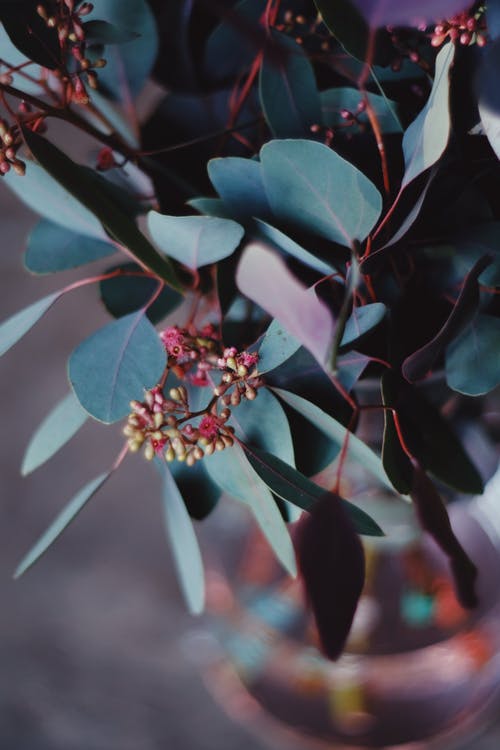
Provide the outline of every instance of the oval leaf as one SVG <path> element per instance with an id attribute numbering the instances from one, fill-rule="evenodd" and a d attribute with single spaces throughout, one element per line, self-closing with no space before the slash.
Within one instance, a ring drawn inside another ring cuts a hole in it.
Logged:
<path id="1" fill-rule="evenodd" d="M 191 614 L 198 615 L 202 613 L 205 605 L 205 581 L 203 563 L 199 546 L 190 516 L 177 486 L 167 466 L 161 461 L 161 469 L 163 480 L 162 502 L 166 529 L 180 586 L 188 608 Z"/>
<path id="2" fill-rule="evenodd" d="M 100 475 L 86 485 L 77 493 L 53 522 L 23 559 L 17 568 L 14 574 L 14 578 L 18 578 L 26 572 L 46 551 L 76 517 L 90 499 L 94 496 L 111 474 L 111 472 L 107 472 Z"/>
<path id="3" fill-rule="evenodd" d="M 263 338 L 258 351 L 259 356 L 258 371 L 263 374 L 274 369 L 282 364 L 287 360 L 299 349 L 301 345 L 299 341 L 288 333 L 284 328 L 277 320 L 273 320 L 269 326 Z"/>
<path id="4" fill-rule="evenodd" d="M 265 191 L 260 163 L 255 160 L 238 157 L 212 158 L 208 163 L 208 175 L 214 187 L 226 206 L 233 212 L 236 218 L 247 219 L 254 217 L 271 218 L 272 212 Z"/>
<path id="5" fill-rule="evenodd" d="M 164 348 L 156 331 L 142 311 L 126 316 L 103 327 L 80 344 L 71 355 L 69 362 L 69 378 L 76 395 L 84 409 L 97 419 L 106 423 L 112 423 L 126 416 L 130 410 L 129 400 L 143 397 L 143 389 L 152 387 L 159 381 L 166 365 L 166 358 Z"/>
<path id="6" fill-rule="evenodd" d="M 231 496 L 247 505 L 253 514 L 262 531 L 276 555 L 284 567 L 292 576 L 296 576 L 296 565 L 293 547 L 288 530 L 275 501 L 271 493 L 265 484 L 252 467 L 240 446 L 236 444 L 229 448 L 204 459 L 204 465 L 212 480 Z"/>
<path id="7" fill-rule="evenodd" d="M 446 377 L 449 387 L 458 392 L 471 396 L 478 396 L 488 393 L 500 384 L 500 359 L 498 355 L 500 348 L 500 319 L 489 315 L 479 314 L 472 322 L 448 348 L 446 352 Z"/>
<path id="8" fill-rule="evenodd" d="M 21 472 L 24 477 L 33 471 L 48 460 L 64 446 L 83 425 L 88 418 L 88 414 L 83 409 L 74 394 L 70 392 L 47 416 L 35 431 L 28 445 L 22 463 Z"/>
<path id="9" fill-rule="evenodd" d="M 260 71 L 259 86 L 260 100 L 264 115 L 275 138 L 284 138 L 305 137 L 309 135 L 311 126 L 321 122 L 321 108 L 313 68 L 302 47 L 293 39 L 274 30 L 272 37 L 278 48 L 271 47 L 264 56 Z"/>
<path id="10" fill-rule="evenodd" d="M 303 248 L 285 234 L 269 224 L 256 218 L 255 223 L 258 230 L 258 234 L 267 242 L 303 263 L 323 275 L 328 276 L 335 272 L 334 267 L 328 265 L 322 260 Z"/>
<path id="11" fill-rule="evenodd" d="M 148 226 L 152 237 L 157 246 L 164 252 L 193 270 L 206 265 L 214 263 L 230 256 L 238 246 L 244 234 L 244 229 L 234 221 L 220 218 L 201 216 L 170 216 L 161 214 L 155 211 L 150 211 L 148 215 Z"/>
<path id="12" fill-rule="evenodd" d="M 351 522 L 343 507 L 339 497 L 327 492 L 298 523 L 294 539 L 300 573 L 304 583 L 306 595 L 313 612 L 319 635 L 322 650 L 329 659 L 335 660 L 340 656 L 348 636 L 365 580 L 365 562 L 363 548 Z"/>
<path id="13" fill-rule="evenodd" d="M 317 298 L 314 289 L 307 289 L 291 273 L 284 262 L 276 253 L 257 243 L 251 243 L 243 253 L 236 273 L 236 282 L 241 292 L 259 305 L 282 325 L 316 357 L 320 364 L 325 365 L 328 359 L 333 337 L 333 319 L 327 307 Z"/>
<path id="14" fill-rule="evenodd" d="M 405 172 L 402 183 L 402 188 L 406 186 L 420 174 L 431 167 L 442 155 L 449 140 L 451 124 L 449 102 L 449 72 L 454 58 L 455 44 L 448 43 L 439 52 L 436 59 L 434 82 L 426 104 L 417 117 L 406 130 L 403 139 L 403 150 L 405 162 Z"/>
<path id="15" fill-rule="evenodd" d="M 346 323 L 342 339 L 340 343 L 341 347 L 353 346 L 357 342 L 366 334 L 378 325 L 384 319 L 387 309 L 383 303 L 371 303 L 363 306 L 354 308 Z"/>
<path id="16" fill-rule="evenodd" d="M 0 326 L 0 357 L 23 337 L 48 310 L 61 295 L 63 292 L 56 292 L 47 296 L 18 312 L 5 321 Z"/>
<path id="17" fill-rule="evenodd" d="M 46 219 L 42 219 L 34 228 L 29 236 L 24 258 L 25 265 L 28 270 L 37 274 L 46 274 L 75 268 L 116 253 L 116 247 L 112 244 L 96 238 L 91 238 L 77 233 L 65 228 Z"/>
<path id="18" fill-rule="evenodd" d="M 379 192 L 370 180 L 354 166 L 323 144 L 311 140 L 273 140 L 261 149 L 262 170 L 266 193 L 275 216 L 281 221 L 287 222 L 312 233 L 350 247 L 354 240 L 364 240 L 379 218 L 382 206 L 382 200 Z"/>

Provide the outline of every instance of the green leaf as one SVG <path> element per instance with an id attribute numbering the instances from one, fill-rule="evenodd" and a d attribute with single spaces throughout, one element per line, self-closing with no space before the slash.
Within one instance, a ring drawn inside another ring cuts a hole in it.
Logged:
<path id="1" fill-rule="evenodd" d="M 86 41 L 92 44 L 98 44 L 102 45 L 113 44 L 120 44 L 132 41 L 141 35 L 136 32 L 131 30 L 105 21 L 96 20 L 92 20 L 83 24 L 86 37 Z"/>
<path id="2" fill-rule="evenodd" d="M 56 29 L 48 27 L 46 23 L 37 12 L 38 1 L 34 0 L 3 0 L 0 4 L 0 21 L 3 25 L 13 45 L 26 57 L 42 66 L 53 70 L 59 67 L 61 63 L 61 48 Z M 8 64 L 16 64 L 8 58 Z"/>
<path id="3" fill-rule="evenodd" d="M 282 232 L 269 224 L 256 218 L 255 223 L 257 230 L 257 237 L 263 239 L 268 243 L 281 250 L 323 275 L 328 276 L 335 272 L 334 267 L 327 264 L 319 258 L 303 248 L 297 243 Z"/>
<path id="4" fill-rule="evenodd" d="M 347 455 L 359 462 L 382 484 L 392 491 L 393 487 L 386 474 L 380 458 L 364 443 L 339 422 L 315 405 L 305 399 L 285 390 L 278 388 L 273 388 L 274 392 L 284 401 L 306 418 L 316 427 L 323 432 L 341 447 L 348 436 Z"/>
<path id="5" fill-rule="evenodd" d="M 157 247 L 171 257 L 193 270 L 219 261 L 231 255 L 239 245 L 244 235 L 244 229 L 235 221 L 213 217 L 199 216 L 170 216 L 161 214 L 155 211 L 150 211 L 148 215 L 148 225 L 151 236 Z"/>
<path id="6" fill-rule="evenodd" d="M 369 53 L 370 43 L 370 27 L 362 14 L 351 0 L 314 0 L 316 6 L 328 28 L 348 53 L 364 63 Z M 377 31 L 374 62 L 381 64 L 387 63 L 384 47 L 388 45 L 388 36 L 386 31 Z"/>
<path id="7" fill-rule="evenodd" d="M 111 472 L 107 472 L 100 475 L 86 485 L 75 495 L 22 560 L 18 566 L 14 574 L 14 578 L 18 578 L 26 572 L 46 551 L 76 517 L 86 504 L 96 493 L 110 476 Z"/>
<path id="8" fill-rule="evenodd" d="M 99 83 L 113 98 L 126 102 L 130 96 L 135 97 L 140 93 L 152 70 L 158 51 L 158 35 L 154 16 L 147 0 L 100 0 L 95 5 L 95 17 L 113 24 L 119 19 L 120 26 L 134 31 L 138 38 L 126 42 L 123 46 L 114 44 L 111 48 L 106 49 L 106 67 L 99 71 Z"/>
<path id="9" fill-rule="evenodd" d="M 451 126 L 449 103 L 449 72 L 454 58 L 455 46 L 451 41 L 443 47 L 439 52 L 436 59 L 435 76 L 430 95 L 426 104 L 417 117 L 406 130 L 403 139 L 403 150 L 406 168 L 402 183 L 402 189 L 423 172 L 431 167 L 442 155 L 447 145 L 449 139 Z"/>
<path id="10" fill-rule="evenodd" d="M 21 467 L 21 472 L 24 477 L 39 467 L 59 451 L 76 433 L 83 426 L 89 415 L 83 410 L 74 394 L 71 392 L 59 402 L 38 427 L 32 436 L 26 450 Z"/>
<path id="11" fill-rule="evenodd" d="M 9 318 L 0 325 L 0 357 L 6 352 L 25 335 L 48 310 L 61 295 L 63 292 L 55 292 L 30 305 Z"/>
<path id="12" fill-rule="evenodd" d="M 268 143 L 260 150 L 264 182 L 267 195 L 276 218 L 310 232 L 349 247 L 354 240 L 363 241 L 379 218 L 382 206 L 380 193 L 366 176 L 350 163 L 326 146 L 317 142 L 300 140 L 275 140 Z"/>
<path id="13" fill-rule="evenodd" d="M 347 321 L 340 345 L 342 347 L 353 347 L 363 337 L 377 326 L 385 317 L 387 310 L 386 306 L 382 303 L 375 302 L 367 304 L 359 307 L 355 307 Z"/>
<path id="14" fill-rule="evenodd" d="M 356 116 L 356 122 L 348 128 L 348 134 L 356 134 L 362 132 L 362 125 L 366 125 L 369 121 L 365 110 L 358 111 L 358 106 L 364 101 L 359 89 L 347 87 L 337 87 L 320 92 L 322 116 L 322 122 L 325 127 L 336 128 L 345 126 L 345 121 L 341 114 L 345 110 L 352 113 Z M 377 117 L 381 132 L 386 134 L 401 133 L 403 129 L 396 113 L 397 103 L 377 94 L 368 93 L 367 97 L 370 105 Z"/>
<path id="15" fill-rule="evenodd" d="M 69 378 L 76 395 L 84 409 L 97 419 L 106 423 L 112 423 L 126 416 L 130 410 L 129 400 L 142 398 L 144 388 L 151 388 L 159 381 L 166 365 L 166 357 L 164 348 L 155 329 L 145 316 L 143 309 L 137 313 L 128 315 L 103 327 L 81 343 L 72 353 L 69 362 Z"/>
<path id="16" fill-rule="evenodd" d="M 315 483 L 284 461 L 268 452 L 260 450 L 252 446 L 243 445 L 244 450 L 251 464 L 260 477 L 275 494 L 305 510 L 310 510 L 316 501 L 328 494 L 326 490 Z M 366 513 L 355 505 L 346 500 L 342 499 L 342 505 L 353 523 L 357 533 L 372 536 L 383 536 L 384 533 L 377 523 Z"/>
<path id="17" fill-rule="evenodd" d="M 197 520 L 202 520 L 212 512 L 218 503 L 221 493 L 220 488 L 214 484 L 203 468 L 203 462 L 198 462 L 193 466 L 187 466 L 185 462 L 175 461 L 168 465 L 182 496 L 188 512 L 191 517 Z"/>
<path id="18" fill-rule="evenodd" d="M 301 46 L 293 39 L 275 30 L 270 37 L 274 43 L 264 54 L 263 62 L 260 69 L 259 86 L 260 101 L 265 118 L 275 138 L 283 138 L 306 137 L 310 135 L 310 126 L 321 122 L 321 111 L 320 100 L 317 90 L 313 67 Z"/>
<path id="19" fill-rule="evenodd" d="M 101 298 L 107 310 L 113 317 L 120 318 L 147 305 L 158 287 L 158 281 L 150 277 L 127 275 L 121 275 L 101 281 L 99 285 Z M 160 321 L 168 314 L 180 305 L 183 298 L 180 294 L 170 287 L 164 287 L 154 303 L 148 307 L 146 315 L 154 324 Z M 112 272 L 118 269 L 122 270 L 125 274 L 136 271 L 140 273 L 142 269 L 136 263 L 127 263 L 112 267 L 105 272 Z"/>
<path id="20" fill-rule="evenodd" d="M 112 244 L 99 239 L 82 235 L 65 228 L 46 219 L 42 219 L 30 233 L 24 258 L 25 267 L 34 274 L 47 274 L 75 268 L 87 264 L 116 253 L 116 247 Z"/>
<path id="21" fill-rule="evenodd" d="M 223 491 L 248 506 L 273 550 L 284 567 L 292 576 L 296 576 L 296 566 L 294 550 L 287 527 L 269 489 L 251 466 L 240 445 L 236 444 L 231 447 L 204 459 L 204 466 L 213 481 L 220 486 Z"/>
<path id="22" fill-rule="evenodd" d="M 205 583 L 203 563 L 199 546 L 193 526 L 182 497 L 176 484 L 167 466 L 161 461 L 163 483 L 162 502 L 166 529 L 180 586 L 190 613 L 196 615 L 203 613 L 205 601 Z"/>
<path id="23" fill-rule="evenodd" d="M 28 63 L 28 58 L 17 49 L 10 39 L 4 26 L 0 23 L 0 59 L 8 61 L 10 66 L 14 69 L 24 70 L 22 66 Z M 42 71 L 40 67 L 31 62 L 29 70 L 34 81 L 27 80 L 21 73 L 12 74 L 12 85 L 16 88 L 21 88 L 23 92 L 30 94 L 40 94 L 41 90 L 41 86 L 35 82 L 42 78 Z"/>
<path id="24" fill-rule="evenodd" d="M 209 74 L 219 80 L 234 75 L 238 75 L 248 67 L 257 53 L 259 39 L 258 32 L 264 33 L 258 23 L 266 5 L 266 0 L 241 0 L 231 9 L 227 9 L 227 15 L 211 34 L 206 42 L 204 64 Z"/>
<path id="25" fill-rule="evenodd" d="M 50 221 L 70 231 L 104 241 L 108 238 L 100 222 L 93 213 L 71 194 L 69 190 L 37 163 L 29 161 L 26 164 L 26 173 L 21 180 L 12 170 L 3 176 L 4 182 L 29 208 Z"/>
<path id="26" fill-rule="evenodd" d="M 263 338 L 258 351 L 259 356 L 258 369 L 261 374 L 272 370 L 279 366 L 293 355 L 301 346 L 300 342 L 285 330 L 283 326 L 277 320 L 273 320 L 269 326 Z"/>
<path id="27" fill-rule="evenodd" d="M 228 207 L 222 199 L 205 197 L 199 197 L 187 201 L 187 204 L 200 213 L 207 216 L 212 216 L 220 218 L 230 219 L 234 218 L 233 212 Z"/>
<path id="28" fill-rule="evenodd" d="M 498 354 L 500 350 L 500 319 L 487 314 L 479 314 L 460 335 L 451 343 L 446 352 L 446 377 L 449 387 L 458 392 L 471 396 L 478 396 L 488 393 L 500 384 L 500 358 Z"/>
<path id="29" fill-rule="evenodd" d="M 265 219 L 273 215 L 266 196 L 260 163 L 255 160 L 237 157 L 212 158 L 208 163 L 208 174 L 213 186 L 224 202 L 225 206 L 232 211 L 236 219 L 249 219 L 255 216 Z"/>
<path id="30" fill-rule="evenodd" d="M 159 254 L 137 227 L 134 221 L 110 195 L 109 185 L 95 173 L 90 176 L 88 170 L 76 164 L 50 142 L 30 131 L 23 130 L 24 137 L 31 151 L 44 170 L 60 185 L 58 192 L 69 193 L 93 214 L 92 220 L 98 219 L 111 237 L 122 245 L 140 262 L 173 287 L 180 290 L 180 284 L 168 259 Z M 57 211 L 62 214 L 62 205 L 58 204 Z M 39 200 L 43 203 L 44 197 L 39 194 Z M 45 213 L 46 218 L 53 218 Z"/>

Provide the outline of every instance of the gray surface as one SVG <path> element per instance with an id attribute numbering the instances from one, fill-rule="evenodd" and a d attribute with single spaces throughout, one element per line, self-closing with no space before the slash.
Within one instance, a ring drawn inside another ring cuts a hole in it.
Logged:
<path id="1" fill-rule="evenodd" d="M 0 413 L 2 417 L 0 449 L 0 750 L 223 750 L 231 748 L 258 750 L 263 746 L 225 716 L 204 688 L 197 665 L 187 658 L 182 636 L 197 624 L 183 611 L 162 526 L 155 472 L 138 459 L 129 459 L 40 563 L 16 583 L 11 577 L 17 562 L 73 493 L 108 466 L 122 445 L 119 428 L 88 424 L 55 459 L 24 480 L 18 475 L 23 453 L 33 429 L 66 391 L 65 364 L 68 353 L 85 336 L 106 320 L 95 303 L 96 288 L 87 288 L 61 301 L 20 343 L 0 360 Z M 0 320 L 75 277 L 75 273 L 49 278 L 30 277 L 22 268 L 22 248 L 29 227 L 36 219 L 0 184 L 1 257 L 0 292 Z"/>

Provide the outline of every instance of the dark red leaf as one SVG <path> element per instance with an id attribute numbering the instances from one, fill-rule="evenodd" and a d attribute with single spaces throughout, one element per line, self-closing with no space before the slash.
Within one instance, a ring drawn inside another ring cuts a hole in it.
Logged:
<path id="1" fill-rule="evenodd" d="M 365 563 L 363 547 L 348 516 L 342 507 L 341 498 L 328 492 L 315 503 L 309 514 L 305 514 L 297 524 L 294 540 L 300 574 L 302 578 L 307 598 L 313 612 L 318 630 L 322 650 L 329 659 L 335 660 L 340 656 L 349 633 L 365 578 Z"/>
<path id="2" fill-rule="evenodd" d="M 477 568 L 470 559 L 453 532 L 447 510 L 433 483 L 420 466 L 414 465 L 414 481 L 411 496 L 416 508 L 421 525 L 434 539 L 449 559 L 455 581 L 457 597 L 464 608 L 474 608 L 479 604 L 475 588 L 477 573 Z"/>
<path id="3" fill-rule="evenodd" d="M 434 364 L 446 346 L 463 330 L 473 317 L 476 312 L 479 301 L 479 291 L 478 278 L 484 270 L 492 261 L 491 255 L 485 255 L 478 260 L 465 278 L 460 294 L 454 306 L 450 315 L 433 339 L 405 359 L 402 366 L 402 373 L 409 382 L 413 382 L 425 376 L 432 368 Z"/>

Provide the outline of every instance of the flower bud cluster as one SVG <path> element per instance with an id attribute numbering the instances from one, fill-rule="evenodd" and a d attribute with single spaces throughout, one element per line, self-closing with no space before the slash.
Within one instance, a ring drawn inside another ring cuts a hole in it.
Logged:
<path id="1" fill-rule="evenodd" d="M 129 451 L 138 452 L 142 448 L 146 459 L 151 460 L 156 456 L 163 456 L 168 463 L 177 460 L 192 466 L 206 455 L 210 455 L 234 444 L 233 428 L 226 423 L 232 413 L 226 407 L 217 415 L 216 404 L 212 405 L 197 424 L 188 420 L 200 416 L 189 411 L 187 390 L 183 385 L 169 389 L 169 399 L 164 396 L 159 386 L 145 392 L 144 402 L 131 401 L 131 410 L 124 432 L 128 439 Z"/>
<path id="2" fill-rule="evenodd" d="M 76 72 L 60 71 L 54 71 L 61 77 L 65 87 L 66 100 L 78 104 L 87 105 L 90 100 L 86 85 L 93 89 L 97 89 L 98 83 L 98 75 L 96 70 L 105 66 L 107 61 L 102 58 L 91 60 L 86 54 L 87 43 L 85 30 L 82 19 L 92 12 L 94 6 L 89 2 L 78 4 L 73 0 L 56 0 L 47 4 L 38 4 L 37 9 L 38 15 L 44 20 L 48 27 L 56 29 L 63 54 L 70 54 L 77 68 Z M 85 77 L 87 83 L 84 83 L 82 73 Z"/>
<path id="3" fill-rule="evenodd" d="M 246 351 L 239 352 L 234 346 L 222 350 L 213 326 L 209 325 L 199 331 L 172 326 L 159 333 L 167 353 L 167 377 L 170 370 L 180 379 L 184 379 L 192 385 L 201 386 L 213 385 L 217 372 L 219 383 L 213 387 L 211 400 L 205 409 L 197 412 L 191 411 L 187 388 L 182 385 L 171 388 L 166 397 L 162 386 L 145 391 L 144 401 L 131 401 L 131 409 L 124 432 L 128 440 L 128 447 L 133 453 L 142 450 L 146 459 L 151 460 L 158 455 L 170 462 L 175 460 L 184 461 L 190 467 L 207 455 L 234 445 L 234 428 L 227 423 L 231 415 L 231 408 L 239 405 L 242 399 L 254 400 L 263 382 L 257 371 L 258 354 Z"/>
<path id="4" fill-rule="evenodd" d="M 448 38 L 454 43 L 458 43 L 465 46 L 475 43 L 482 48 L 487 42 L 487 32 L 485 15 L 484 13 L 485 9 L 482 5 L 479 9 L 474 6 L 474 10 L 470 9 L 457 14 L 449 19 L 441 21 L 434 28 L 431 39 L 431 45 L 435 47 L 439 46 Z"/>
<path id="5" fill-rule="evenodd" d="M 25 162 L 17 158 L 17 152 L 22 143 L 18 126 L 9 124 L 6 120 L 0 118 L 0 177 L 8 173 L 11 168 L 19 175 L 22 176 L 25 174 L 26 167 Z"/>

